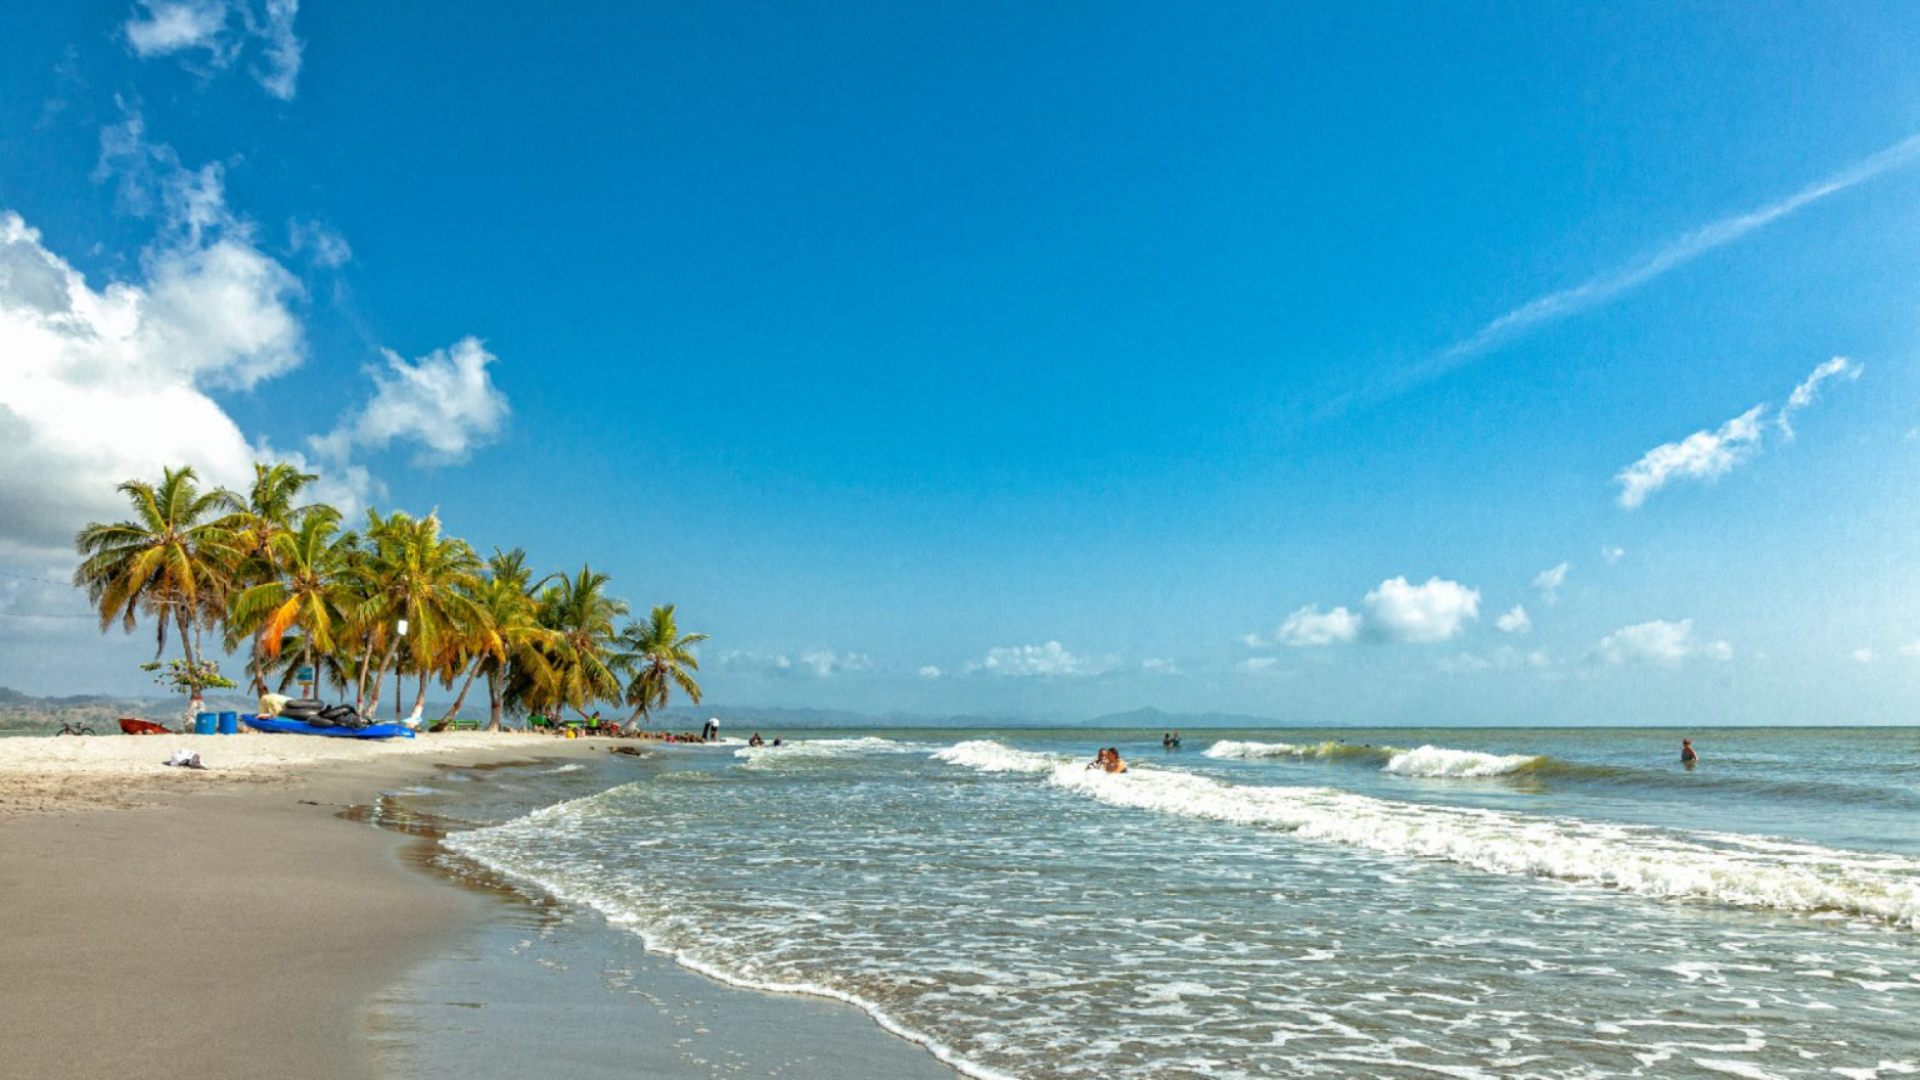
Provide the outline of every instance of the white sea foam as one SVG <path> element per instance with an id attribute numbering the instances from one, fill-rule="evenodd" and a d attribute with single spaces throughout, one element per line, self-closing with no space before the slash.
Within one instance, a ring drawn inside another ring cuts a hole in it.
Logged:
<path id="1" fill-rule="evenodd" d="M 933 753 L 933 758 L 947 763 L 992 773 L 1047 773 L 1068 763 L 1059 756 L 1014 749 L 992 740 L 974 740 L 960 743 Z"/>
<path id="2" fill-rule="evenodd" d="M 1386 772 L 1412 777 L 1451 778 L 1477 778 L 1511 774 L 1540 760 L 1536 755 L 1501 755 L 1424 745 L 1416 749 L 1394 753 L 1383 768 Z"/>
<path id="3" fill-rule="evenodd" d="M 883 1029 L 924 1047 L 939 1060 L 974 1080 L 1018 1080 L 1011 1076 L 965 1059 L 953 1047 L 909 1026 L 866 997 L 817 982 L 755 979 L 723 964 L 711 963 L 653 931 L 624 902 L 608 868 L 590 863 L 553 862 L 535 869 L 529 859 L 512 857 L 515 845 L 509 841 L 498 854 L 489 839 L 536 834 L 541 823 L 579 814 L 611 798 L 618 788 L 586 798 L 545 808 L 507 825 L 450 836 L 445 842 L 449 848 L 498 873 L 533 886 L 559 900 L 597 910 L 610 923 L 637 935 L 649 950 L 667 956 L 685 968 L 725 984 L 765 992 L 809 995 L 842 1001 L 863 1010 Z"/>
<path id="4" fill-rule="evenodd" d="M 870 736 L 838 739 L 787 740 L 777 747 L 769 743 L 758 748 L 743 744 L 734 751 L 734 756 L 756 764 L 783 761 L 835 758 L 875 753 L 897 753 L 913 749 L 909 745 L 884 738 Z"/>
<path id="5" fill-rule="evenodd" d="M 1807 846 L 1797 855 L 1784 859 L 1766 843 L 1750 845 L 1728 834 L 1700 834 L 1481 809 L 1400 803 L 1322 788 L 1238 785 L 1187 772 L 1147 767 L 1114 776 L 986 741 L 961 744 L 935 755 L 942 761 L 992 772 L 1045 773 L 1047 783 L 1112 805 L 1287 830 L 1300 839 L 1364 848 L 1387 854 L 1441 860 L 1497 874 L 1548 878 L 1610 888 L 1647 897 L 1713 901 L 1740 906 L 1798 911 L 1841 911 L 1920 929 L 1920 860 Z"/>
<path id="6" fill-rule="evenodd" d="M 1282 742 L 1271 742 L 1222 740 L 1214 743 L 1203 752 L 1203 756 L 1218 759 L 1248 759 L 1305 756 L 1308 748 Z"/>

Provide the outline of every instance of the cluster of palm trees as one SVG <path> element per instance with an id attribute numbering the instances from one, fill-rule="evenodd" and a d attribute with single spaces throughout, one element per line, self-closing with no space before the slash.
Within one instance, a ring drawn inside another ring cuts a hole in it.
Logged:
<path id="1" fill-rule="evenodd" d="M 159 484 L 133 480 L 118 486 L 133 508 L 129 521 L 87 525 L 74 540 L 82 561 L 73 578 L 99 612 L 103 632 L 117 621 L 130 633 L 144 616 L 155 624 L 157 660 L 175 636 L 190 670 L 209 665 L 208 643 L 223 653 L 244 655 L 253 693 L 289 689 L 301 667 L 372 717 L 389 674 L 395 676 L 395 715 L 402 707 L 399 678 L 414 679 L 413 713 L 421 713 L 429 682 L 459 690 L 442 723 L 457 717 L 476 681 L 485 677 L 491 731 L 507 712 L 561 716 L 568 709 L 584 718 L 599 705 L 632 707 L 631 724 L 665 707 L 676 686 L 695 705 L 701 698 L 694 647 L 707 635 L 680 633 L 671 604 L 653 608 L 647 621 L 628 619 L 629 605 L 607 593 L 608 577 L 585 566 L 576 574 L 535 577 L 519 548 L 483 558 L 464 540 L 443 535 L 437 517 L 370 511 L 361 530 L 346 529 L 334 507 L 301 501 L 301 493 L 318 478 L 284 463 L 258 464 L 248 493 L 204 487 L 192 468 L 166 469 Z"/>

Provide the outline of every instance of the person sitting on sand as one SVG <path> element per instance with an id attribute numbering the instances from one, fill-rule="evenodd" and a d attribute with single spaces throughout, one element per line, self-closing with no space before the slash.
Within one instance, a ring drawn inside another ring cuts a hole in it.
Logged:
<path id="1" fill-rule="evenodd" d="M 1690 739 L 1683 738 L 1680 758 L 1681 764 L 1691 770 L 1698 762 L 1698 756 L 1691 743 Z"/>

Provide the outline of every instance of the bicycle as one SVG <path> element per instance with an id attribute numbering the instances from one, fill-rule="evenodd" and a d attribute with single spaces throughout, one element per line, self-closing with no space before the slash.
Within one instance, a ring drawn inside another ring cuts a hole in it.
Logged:
<path id="1" fill-rule="evenodd" d="M 91 736 L 96 734 L 95 730 L 89 725 L 77 724 L 63 720 L 61 730 L 55 733 L 56 736 L 70 735 L 79 736 Z"/>

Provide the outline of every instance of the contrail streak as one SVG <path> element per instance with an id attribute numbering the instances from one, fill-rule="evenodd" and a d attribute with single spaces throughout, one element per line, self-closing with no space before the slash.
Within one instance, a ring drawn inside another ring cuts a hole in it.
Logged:
<path id="1" fill-rule="evenodd" d="M 1497 318 L 1425 362 L 1395 373 L 1371 397 L 1390 397 L 1430 381 L 1532 329 L 1583 312 L 1822 199 L 1920 158 L 1920 133 L 1888 147 L 1784 199 L 1746 213 L 1715 221 L 1685 234 L 1625 269 L 1593 278 L 1576 286 L 1540 296 Z"/>

